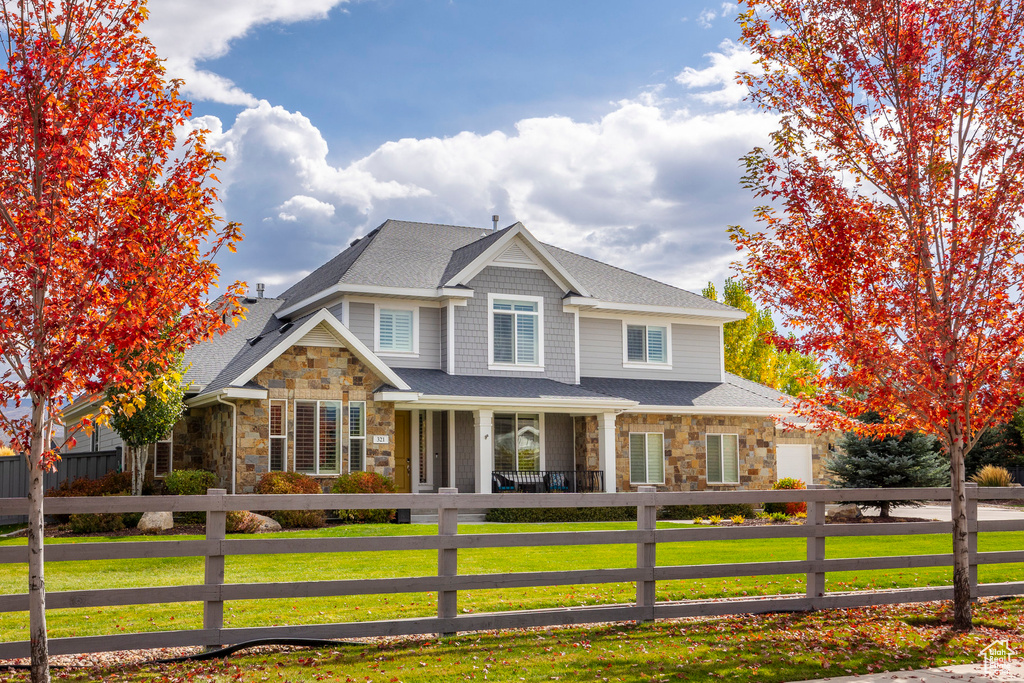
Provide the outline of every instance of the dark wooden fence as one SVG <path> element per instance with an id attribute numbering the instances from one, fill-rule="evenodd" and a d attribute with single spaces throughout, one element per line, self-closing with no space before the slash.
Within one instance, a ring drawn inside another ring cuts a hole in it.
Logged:
<path id="1" fill-rule="evenodd" d="M 47 609 L 81 608 L 203 601 L 205 627 L 198 629 L 50 639 L 50 653 L 63 654 L 178 646 L 217 646 L 265 638 L 346 638 L 471 631 L 602 622 L 863 606 L 951 599 L 952 586 L 846 592 L 826 592 L 826 573 L 952 566 L 952 554 L 825 559 L 827 538 L 951 533 L 951 523 L 825 524 L 825 503 L 865 500 L 950 500 L 950 489 L 916 489 L 753 491 L 685 493 L 655 492 L 651 486 L 637 493 L 543 494 L 458 494 L 447 488 L 438 494 L 231 495 L 218 488 L 206 496 L 74 498 L 48 499 L 45 506 L 50 513 L 158 511 L 207 511 L 206 539 L 46 545 L 45 562 L 204 556 L 206 565 L 204 584 L 50 592 L 47 596 Z M 230 539 L 224 534 L 227 510 L 357 508 L 438 508 L 437 536 Z M 225 557 L 260 554 L 380 552 L 438 550 L 437 576 L 271 583 L 224 583 Z M 428 592 L 437 593 L 437 617 L 325 624 L 237 628 L 224 628 L 224 601 Z M 457 560 L 460 549 L 603 545 L 626 544 L 637 546 L 636 567 L 498 574 L 458 574 Z M 623 530 L 459 534 L 458 509 L 637 506 L 637 529 Z M 457 591 L 605 583 L 636 582 L 636 600 L 626 604 L 467 614 L 457 613 Z M 670 566 L 656 564 L 658 544 L 715 540 L 806 538 L 807 559 L 788 561 Z M 793 525 L 656 528 L 656 506 L 783 502 L 807 501 L 806 523 Z M 773 575 L 806 575 L 806 593 L 721 600 L 657 601 L 655 589 L 658 581 Z M 977 521 L 979 500 L 1024 500 L 1024 488 L 968 488 L 969 541 L 973 596 L 1024 595 L 1024 581 L 978 584 L 978 565 L 1024 562 L 1024 550 L 981 552 L 977 551 L 977 533 L 1024 531 L 1024 520 Z M 25 612 L 29 605 L 28 594 L 0 595 L 0 612 Z M 0 643 L 0 659 L 28 657 L 28 641 Z M 0 547 L 0 563 L 27 563 L 26 546 Z M 26 500 L 0 500 L 0 514 L 24 514 Z"/>
<path id="2" fill-rule="evenodd" d="M 72 481 L 78 478 L 98 479 L 111 471 L 118 471 L 121 466 L 121 447 L 108 451 L 62 454 L 55 471 L 44 474 L 44 486 L 46 490 L 56 488 L 66 481 Z M 28 494 L 28 468 L 24 455 L 0 457 L 0 498 L 25 498 Z M 27 517 L 23 515 L 0 515 L 0 524 L 15 524 L 27 521 Z"/>
<path id="3" fill-rule="evenodd" d="M 1024 484 L 1024 466 L 1013 466 L 1007 468 L 1012 477 L 1014 482 L 1018 484 Z"/>

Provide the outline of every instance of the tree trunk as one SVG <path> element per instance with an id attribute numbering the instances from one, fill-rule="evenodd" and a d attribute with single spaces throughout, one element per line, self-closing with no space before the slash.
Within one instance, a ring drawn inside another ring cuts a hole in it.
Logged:
<path id="1" fill-rule="evenodd" d="M 144 484 L 146 468 L 148 463 L 148 446 L 142 446 L 140 447 L 129 447 L 132 465 L 132 494 L 136 496 L 141 496 Z"/>
<path id="2" fill-rule="evenodd" d="M 31 655 L 31 682 L 36 683 L 46 683 L 50 681 L 45 603 L 43 528 L 44 474 L 42 459 L 43 453 L 49 449 L 48 434 L 44 424 L 45 414 L 44 405 L 33 396 L 32 435 L 29 459 L 29 512 L 28 535 L 29 563 L 29 627 Z"/>
<path id="3" fill-rule="evenodd" d="M 953 528 L 953 562 L 954 568 L 953 577 L 954 599 L 953 629 L 959 631 L 972 631 L 972 612 L 969 562 L 968 533 L 965 476 L 965 457 L 963 440 L 954 435 L 950 452 L 951 470 L 952 504 L 951 508 Z"/>
<path id="4" fill-rule="evenodd" d="M 891 502 L 887 501 L 882 501 L 880 505 L 880 511 L 879 516 L 882 518 L 889 518 L 891 509 Z"/>

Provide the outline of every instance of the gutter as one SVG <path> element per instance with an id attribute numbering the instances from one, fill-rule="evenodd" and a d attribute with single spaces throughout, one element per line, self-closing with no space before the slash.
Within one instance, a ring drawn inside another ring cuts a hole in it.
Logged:
<path id="1" fill-rule="evenodd" d="M 231 406 L 232 410 L 232 429 L 231 452 L 231 493 L 233 496 L 236 492 L 237 464 L 236 454 L 237 432 L 237 404 L 224 400 L 219 393 L 216 396 L 218 402 L 222 404 Z"/>

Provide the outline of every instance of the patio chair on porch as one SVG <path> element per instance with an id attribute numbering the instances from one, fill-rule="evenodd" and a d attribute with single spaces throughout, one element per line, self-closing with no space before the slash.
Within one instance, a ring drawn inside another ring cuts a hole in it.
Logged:
<path id="1" fill-rule="evenodd" d="M 544 480 L 545 490 L 549 492 L 570 492 L 569 480 L 565 473 L 559 472 L 550 472 L 545 475 Z"/>
<path id="2" fill-rule="evenodd" d="M 516 486 L 512 480 L 505 476 L 496 472 L 492 473 L 492 493 L 515 492 Z"/>

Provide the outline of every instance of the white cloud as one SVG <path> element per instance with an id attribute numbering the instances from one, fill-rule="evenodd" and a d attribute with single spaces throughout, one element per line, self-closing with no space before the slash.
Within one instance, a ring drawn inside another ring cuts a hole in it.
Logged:
<path id="1" fill-rule="evenodd" d="M 711 64 L 701 69 L 687 67 L 674 78 L 676 82 L 688 88 L 715 88 L 694 95 L 707 105 L 726 106 L 739 104 L 747 94 L 747 88 L 736 81 L 737 72 L 755 70 L 754 57 L 748 49 L 727 39 L 719 45 L 719 51 L 704 55 L 710 58 Z"/>
<path id="2" fill-rule="evenodd" d="M 448 138 L 403 139 L 384 143 L 367 155 L 340 166 L 329 162 L 327 142 L 307 117 L 263 102 L 241 113 L 226 132 L 215 117 L 200 122 L 212 129 L 211 140 L 230 159 L 220 175 L 225 183 L 225 215 L 243 222 L 247 235 L 236 256 L 222 261 L 226 278 L 289 284 L 345 247 L 352 238 L 391 218 L 488 227 L 491 213 L 502 215 L 502 226 L 520 220 L 542 240 L 691 289 L 698 289 L 710 279 L 722 280 L 734 255 L 724 231 L 729 224 L 748 223 L 753 199 L 739 187 L 740 157 L 765 140 L 773 120 L 743 107 L 697 114 L 653 93 L 612 104 L 606 114 L 596 121 L 577 121 L 560 115 L 519 120 L 513 132 L 463 132 Z M 695 76 L 682 83 L 692 87 L 721 84 L 708 76 Z M 713 54 L 711 71 L 720 63 Z"/>
<path id="3" fill-rule="evenodd" d="M 169 76 L 186 79 L 184 92 L 192 98 L 237 105 L 256 106 L 257 99 L 225 78 L 197 67 L 197 62 L 222 56 L 228 52 L 231 41 L 244 36 L 255 27 L 272 23 L 289 23 L 326 18 L 330 10 L 350 0 L 149 0 L 150 19 L 143 25 L 143 30 L 156 46 L 158 53 L 165 59 Z"/>

